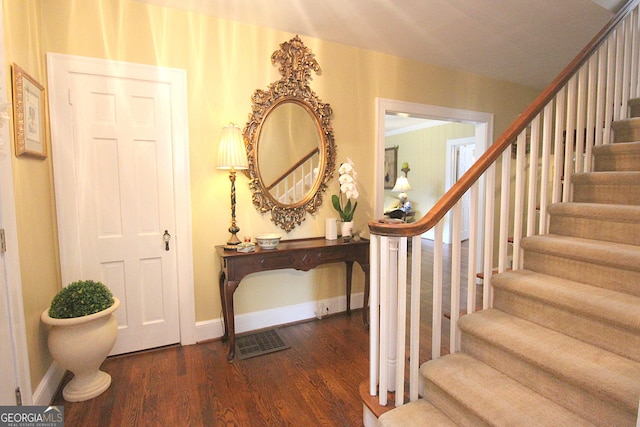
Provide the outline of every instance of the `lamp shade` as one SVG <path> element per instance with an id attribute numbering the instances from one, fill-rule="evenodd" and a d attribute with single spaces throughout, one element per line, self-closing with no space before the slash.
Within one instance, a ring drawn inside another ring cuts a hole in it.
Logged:
<path id="1" fill-rule="evenodd" d="M 218 150 L 217 169 L 228 170 L 232 169 L 237 170 L 248 169 L 248 163 L 246 150 L 241 133 L 240 128 L 232 124 L 224 127 L 221 134 L 220 143 Z"/>
<path id="2" fill-rule="evenodd" d="M 412 190 L 412 189 L 406 176 L 402 175 L 397 178 L 397 179 L 395 184 L 392 190 L 394 192 L 404 192 Z"/>

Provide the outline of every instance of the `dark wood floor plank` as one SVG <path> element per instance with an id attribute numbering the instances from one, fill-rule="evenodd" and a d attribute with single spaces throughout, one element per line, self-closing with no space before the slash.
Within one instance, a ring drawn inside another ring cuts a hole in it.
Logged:
<path id="1" fill-rule="evenodd" d="M 358 312 L 352 315 L 341 314 L 277 329 L 280 335 L 290 345 L 290 349 L 245 360 L 226 361 L 227 346 L 225 342 L 215 341 L 182 347 L 177 346 L 107 359 L 101 368 L 112 375 L 112 385 L 106 392 L 94 399 L 84 402 L 66 403 L 59 392 L 53 403 L 65 405 L 65 426 L 220 426 L 344 426 L 361 425 L 362 409 L 357 390 L 358 385 L 368 376 L 368 333 Z"/>

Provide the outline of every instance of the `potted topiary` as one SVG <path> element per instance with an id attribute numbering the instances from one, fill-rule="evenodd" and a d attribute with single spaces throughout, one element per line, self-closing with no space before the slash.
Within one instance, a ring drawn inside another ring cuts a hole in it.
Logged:
<path id="1" fill-rule="evenodd" d="M 53 299 L 50 307 L 42 313 L 41 320 L 50 327 L 48 339 L 48 348 L 54 360 L 64 368 L 72 372 L 75 377 L 63 388 L 63 397 L 68 401 L 83 401 L 98 396 L 110 386 L 111 376 L 99 369 L 113 347 L 117 337 L 117 322 L 112 313 L 119 307 L 119 301 L 104 284 L 90 280 L 72 282 L 60 291 Z"/>

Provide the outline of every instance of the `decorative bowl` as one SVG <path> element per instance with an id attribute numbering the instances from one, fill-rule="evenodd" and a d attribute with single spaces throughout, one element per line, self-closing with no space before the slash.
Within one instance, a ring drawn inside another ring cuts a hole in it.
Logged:
<path id="1" fill-rule="evenodd" d="M 256 235 L 256 241 L 259 246 L 263 249 L 273 249 L 277 247 L 281 239 L 281 235 L 273 233 L 266 234 Z"/>

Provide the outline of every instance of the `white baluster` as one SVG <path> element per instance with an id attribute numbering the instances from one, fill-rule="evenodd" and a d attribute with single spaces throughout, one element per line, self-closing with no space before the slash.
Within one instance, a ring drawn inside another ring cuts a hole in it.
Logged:
<path id="1" fill-rule="evenodd" d="M 398 407 L 404 403 L 405 357 L 406 339 L 406 304 L 407 282 L 407 237 L 400 237 L 398 240 L 398 265 L 396 299 L 397 297 L 396 338 L 396 347 L 397 363 L 395 373 L 395 406 Z"/>
<path id="2" fill-rule="evenodd" d="M 381 255 L 379 246 L 380 240 L 380 236 L 371 234 L 370 239 L 370 277 L 369 320 L 370 346 L 369 350 L 370 358 L 370 369 L 369 394 L 374 397 L 377 393 L 379 361 L 379 339 L 380 335 L 379 318 L 379 304 L 380 284 L 379 280 L 381 273 L 379 266 Z"/>
<path id="3" fill-rule="evenodd" d="M 450 353 L 457 353 L 460 349 L 460 330 L 457 323 L 460 316 L 460 264 L 461 242 L 460 243 L 461 232 L 462 202 L 458 201 L 454 206 L 453 210 L 452 227 L 452 243 L 450 296 L 451 294 L 450 308 L 451 312 L 450 317 Z"/>
<path id="4" fill-rule="evenodd" d="M 480 251 L 478 249 L 478 225 L 477 221 L 478 215 L 478 197 L 479 185 L 477 182 L 470 188 L 470 210 L 469 208 L 470 225 L 468 245 L 468 259 L 467 282 L 468 286 L 467 305 L 467 310 L 469 313 L 474 312 L 477 304 L 476 297 L 476 290 L 477 256 Z"/>
<path id="5" fill-rule="evenodd" d="M 421 287 L 421 235 L 412 236 L 412 252 L 411 256 L 412 260 L 411 269 L 411 296 L 410 341 L 410 381 L 409 396 L 411 401 L 417 400 L 421 391 L 419 388 L 419 366 L 420 328 L 420 309 Z"/>
<path id="6" fill-rule="evenodd" d="M 442 263 L 443 257 L 442 253 L 443 237 L 444 220 L 442 220 L 434 227 L 434 249 L 433 280 L 432 323 L 432 359 L 436 359 L 441 356 L 442 314 L 442 295 L 443 291 L 442 274 Z"/>
<path id="7" fill-rule="evenodd" d="M 552 197 L 552 202 L 555 203 L 562 201 L 563 184 L 563 157 L 562 157 L 564 137 L 563 133 L 564 129 L 565 107 L 565 98 L 566 90 L 564 87 L 555 97 L 555 129 L 554 162 L 553 184 Z"/>
<path id="8" fill-rule="evenodd" d="M 508 240 L 509 236 L 509 213 L 511 194 L 510 188 L 511 176 L 511 150 L 506 150 L 502 156 L 502 170 L 501 177 L 500 200 L 500 216 L 498 250 L 498 268 L 499 272 L 505 271 L 508 255 L 508 248 L 509 244 Z"/>
<path id="9" fill-rule="evenodd" d="M 540 190 L 539 226 L 538 233 L 542 234 L 546 233 L 548 220 L 547 208 L 549 197 L 549 186 L 551 158 L 552 130 L 553 102 L 549 102 L 545 107 L 543 111 L 542 151 Z"/>

